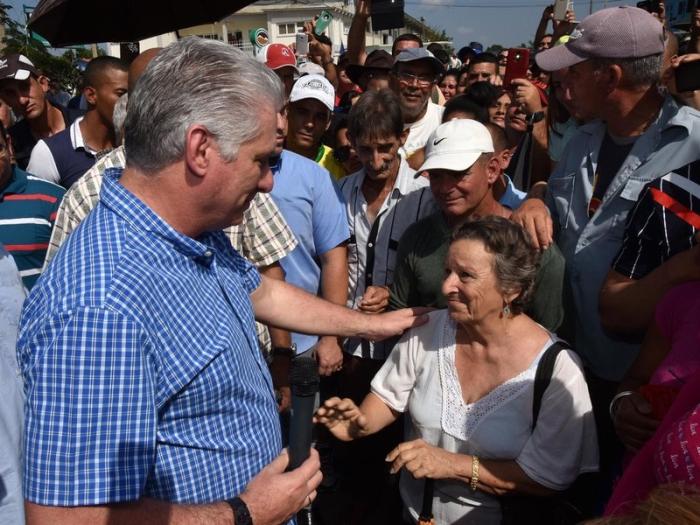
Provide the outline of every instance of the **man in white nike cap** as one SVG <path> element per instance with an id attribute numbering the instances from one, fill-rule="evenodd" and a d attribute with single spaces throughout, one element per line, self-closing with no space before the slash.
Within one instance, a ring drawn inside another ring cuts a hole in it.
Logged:
<path id="1" fill-rule="evenodd" d="M 415 223 L 405 231 L 399 243 L 389 305 L 394 310 L 410 304 L 443 308 L 448 305 L 441 290 L 444 273 L 444 263 L 453 230 L 472 218 L 493 215 L 509 218 L 513 211 L 503 205 L 494 197 L 494 185 L 501 177 L 502 169 L 499 157 L 495 155 L 491 134 L 483 124 L 473 120 L 460 119 L 441 124 L 429 138 L 426 147 L 426 160 L 417 173 L 427 172 L 431 190 L 440 211 Z M 563 316 L 561 301 L 564 263 L 560 253 L 556 248 L 543 252 L 537 278 L 537 288 L 532 301 L 525 312 L 542 325 L 553 331 L 558 328 Z"/>

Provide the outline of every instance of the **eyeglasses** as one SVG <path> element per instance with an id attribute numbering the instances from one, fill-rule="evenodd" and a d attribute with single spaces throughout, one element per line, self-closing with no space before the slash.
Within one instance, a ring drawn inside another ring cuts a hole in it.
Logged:
<path id="1" fill-rule="evenodd" d="M 399 82 L 406 85 L 411 85 L 415 83 L 420 87 L 428 87 L 435 82 L 436 77 L 428 75 L 415 75 L 411 73 L 405 72 L 399 72 L 395 75 L 397 75 Z"/>

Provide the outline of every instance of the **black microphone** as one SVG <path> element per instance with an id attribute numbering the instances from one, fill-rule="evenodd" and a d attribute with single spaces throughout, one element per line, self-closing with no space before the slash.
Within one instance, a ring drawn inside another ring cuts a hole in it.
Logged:
<path id="1" fill-rule="evenodd" d="M 292 470 L 300 466 L 309 456 L 312 443 L 312 435 L 313 425 L 312 421 L 316 395 L 319 389 L 319 381 L 318 366 L 316 360 L 311 357 L 298 357 L 292 361 L 290 373 L 291 398 L 291 407 L 289 443 L 289 464 L 287 470 Z M 298 512 L 297 520 L 300 525 L 314 525 L 310 503 Z"/>
<path id="2" fill-rule="evenodd" d="M 309 457 L 312 440 L 312 433 L 313 425 L 312 421 L 315 404 L 315 398 L 319 388 L 319 382 L 318 365 L 315 359 L 311 357 L 298 357 L 292 361 L 290 373 L 291 399 L 290 431 L 289 438 L 289 465 L 287 470 L 292 470 L 298 467 Z"/>

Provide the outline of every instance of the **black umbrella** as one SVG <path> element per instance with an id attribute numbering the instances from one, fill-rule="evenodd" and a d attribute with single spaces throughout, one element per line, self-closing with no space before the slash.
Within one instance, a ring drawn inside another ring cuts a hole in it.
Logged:
<path id="1" fill-rule="evenodd" d="M 56 47 L 104 42 L 125 42 L 136 41 L 188 27 L 215 22 L 252 3 L 254 0 L 47 0 L 41 0 L 34 10 L 29 23 L 29 29 L 39 34 Z"/>

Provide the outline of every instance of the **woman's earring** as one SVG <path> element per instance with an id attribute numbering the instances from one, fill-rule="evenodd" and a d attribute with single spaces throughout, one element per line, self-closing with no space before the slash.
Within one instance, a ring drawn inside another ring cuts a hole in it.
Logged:
<path id="1" fill-rule="evenodd" d="M 510 318 L 511 316 L 511 309 L 509 304 L 507 303 L 506 303 L 502 310 L 504 318 Z"/>

